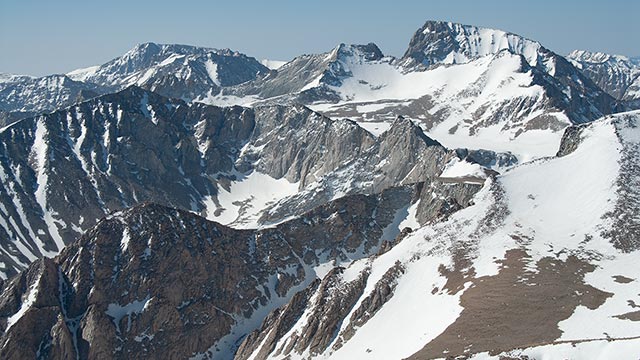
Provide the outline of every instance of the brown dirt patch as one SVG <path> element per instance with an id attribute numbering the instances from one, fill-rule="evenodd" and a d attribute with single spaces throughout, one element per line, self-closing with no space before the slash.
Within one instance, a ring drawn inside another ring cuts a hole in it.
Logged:
<path id="1" fill-rule="evenodd" d="M 441 275 L 447 278 L 447 281 L 443 287 L 443 290 L 447 290 L 448 294 L 455 294 L 464 289 L 464 284 L 474 279 L 475 275 L 475 270 L 472 266 L 472 261 L 468 258 L 466 250 L 463 248 L 452 248 L 452 267 L 448 268 L 441 264 L 438 269 Z"/>
<path id="2" fill-rule="evenodd" d="M 507 250 L 505 260 L 501 261 L 501 269 L 497 275 L 481 277 L 473 280 L 473 284 L 461 297 L 461 304 L 464 308 L 458 319 L 441 334 L 409 359 L 425 359 L 462 356 L 480 352 L 489 352 L 494 355 L 511 349 L 526 347 L 536 344 L 552 342 L 562 334 L 557 324 L 570 316 L 579 304 L 592 309 L 599 307 L 611 294 L 604 292 L 585 284 L 583 278 L 585 274 L 594 270 L 594 266 L 573 256 L 564 261 L 552 258 L 544 258 L 537 262 L 537 271 L 532 271 L 526 268 L 527 263 L 531 261 L 527 253 L 522 249 Z"/>
<path id="3" fill-rule="evenodd" d="M 614 316 L 617 318 L 626 320 L 637 321 L 635 322 L 640 321 L 640 311 L 633 311 L 635 312 L 630 312 L 625 314 Z"/>
<path id="4" fill-rule="evenodd" d="M 615 282 L 622 283 L 624 284 L 629 283 L 634 281 L 634 279 L 628 278 L 624 276 L 618 275 L 614 276 L 613 277 Z"/>

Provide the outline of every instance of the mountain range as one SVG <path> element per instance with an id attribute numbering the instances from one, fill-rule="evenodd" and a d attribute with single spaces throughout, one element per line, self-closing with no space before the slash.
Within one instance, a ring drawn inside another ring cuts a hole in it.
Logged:
<path id="1" fill-rule="evenodd" d="M 564 58 L 535 41 L 505 31 L 430 20 L 414 34 L 403 57 L 386 56 L 375 44 L 340 44 L 326 53 L 302 55 L 287 62 L 261 61 L 233 50 L 144 43 L 105 64 L 40 78 L 0 74 L 0 298 L 1 357 L 9 359 L 110 358 L 278 359 L 587 358 L 637 358 L 640 345 L 639 273 L 635 264 L 640 244 L 640 60 L 623 56 L 575 51 Z"/>

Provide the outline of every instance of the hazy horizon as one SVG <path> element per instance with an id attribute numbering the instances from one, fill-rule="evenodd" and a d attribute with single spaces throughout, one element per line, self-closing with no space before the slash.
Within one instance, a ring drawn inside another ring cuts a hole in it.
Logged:
<path id="1" fill-rule="evenodd" d="M 298 55 L 328 51 L 340 43 L 376 43 L 386 55 L 401 56 L 414 32 L 428 20 L 441 20 L 506 30 L 540 42 L 546 47 L 562 55 L 577 49 L 633 56 L 640 56 L 640 39 L 634 17 L 640 12 L 640 4 L 616 0 L 603 3 L 596 1 L 564 1 L 539 0 L 535 5 L 494 0 L 480 3 L 467 0 L 446 4 L 415 0 L 400 2 L 357 2 L 343 3 L 333 0 L 316 3 L 301 3 L 289 0 L 265 3 L 254 1 L 218 4 L 199 0 L 186 3 L 178 7 L 166 1 L 148 2 L 127 2 L 119 0 L 104 5 L 80 2 L 76 0 L 54 2 L 5 0 L 0 5 L 0 72 L 38 76 L 56 73 L 66 73 L 75 69 L 101 64 L 121 55 L 140 42 L 177 43 L 216 48 L 229 48 L 259 59 L 289 60 Z"/>

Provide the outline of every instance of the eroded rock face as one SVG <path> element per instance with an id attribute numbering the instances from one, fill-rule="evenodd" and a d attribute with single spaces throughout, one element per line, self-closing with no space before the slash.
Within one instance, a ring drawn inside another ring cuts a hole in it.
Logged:
<path id="1" fill-rule="evenodd" d="M 473 196 L 481 189 L 483 185 L 479 183 L 472 183 L 463 181 L 454 181 L 447 179 L 440 179 L 426 182 L 420 187 L 420 195 L 416 213 L 416 218 L 420 224 L 428 224 L 446 220 L 450 215 L 459 210 L 471 205 Z"/>
<path id="2" fill-rule="evenodd" d="M 260 220 L 264 223 L 274 222 L 285 217 L 305 212 L 321 204 L 344 195 L 357 193 L 374 194 L 394 186 L 417 183 L 430 180 L 440 175 L 446 163 L 455 156 L 455 152 L 448 150 L 436 141 L 426 136 L 422 130 L 409 119 L 398 118 L 393 124 L 390 130 L 384 134 L 363 151 L 361 145 L 357 151 L 349 152 L 352 156 L 332 172 L 328 173 L 312 187 L 280 202 L 266 210 Z M 329 160 L 333 158 L 335 153 L 328 153 Z M 368 140 L 361 143 L 368 144 Z"/>
<path id="3" fill-rule="evenodd" d="M 312 310 L 306 314 L 308 320 L 299 333 L 295 333 L 285 349 L 276 349 L 276 352 L 282 351 L 288 353 L 293 350 L 301 353 L 308 349 L 310 354 L 315 355 L 322 353 L 332 342 L 344 319 L 358 300 L 362 296 L 368 275 L 367 271 L 360 272 L 355 280 L 349 282 L 338 276 L 344 269 L 335 267 L 322 281 L 314 294 L 314 303 L 310 305 Z"/>
<path id="4" fill-rule="evenodd" d="M 241 157 L 240 161 L 252 162 L 257 157 L 261 160 L 257 165 L 257 170 L 270 175 L 275 178 L 285 178 L 292 182 L 300 182 L 300 189 L 342 165 L 347 161 L 357 157 L 375 143 L 373 136 L 353 122 L 347 120 L 341 121 L 335 121 L 316 113 L 301 105 L 289 106 L 275 106 L 259 107 L 255 108 L 256 128 L 252 136 L 251 142 L 254 147 L 262 149 L 260 154 L 253 155 L 249 152 L 245 155 L 246 161 Z"/>
<path id="5" fill-rule="evenodd" d="M 291 330 L 295 323 L 305 312 L 314 293 L 321 283 L 321 279 L 315 279 L 308 287 L 294 295 L 289 303 L 283 307 L 275 310 L 266 317 L 259 332 L 255 331 L 249 334 L 242 342 L 235 355 L 236 359 L 246 359 L 250 357 L 262 343 L 256 358 L 265 358 L 272 352 L 276 350 L 275 346 L 287 332 Z M 280 350 L 275 353 L 281 354 L 283 350 Z"/>
<path id="6" fill-rule="evenodd" d="M 325 351 L 333 341 L 344 319 L 361 296 L 366 285 L 367 271 L 361 272 L 354 281 L 346 281 L 340 276 L 345 268 L 335 268 L 324 277 L 321 282 L 316 282 L 295 296 L 292 302 L 285 307 L 271 314 L 263 324 L 261 329 L 250 334 L 242 343 L 236 355 L 237 359 L 245 359 L 252 358 L 265 359 L 271 356 L 287 355 L 294 352 L 301 353 L 307 351 L 312 355 L 317 355 Z M 307 320 L 304 325 L 285 337 L 294 326 L 303 316 Z M 305 304 L 305 311 L 300 311 L 300 304 Z"/>
<path id="7" fill-rule="evenodd" d="M 456 153 L 458 157 L 472 163 L 475 163 L 487 168 L 507 168 L 517 164 L 519 160 L 516 156 L 509 152 L 497 152 L 489 150 L 477 149 L 478 150 L 468 149 L 456 149 Z"/>
<path id="8" fill-rule="evenodd" d="M 389 268 L 383 277 L 375 284 L 374 289 L 367 297 L 363 299 L 358 308 L 354 311 L 349 319 L 348 326 L 340 332 L 338 340 L 334 344 L 332 348 L 337 351 L 342 345 L 342 343 L 350 340 L 356 332 L 358 327 L 362 326 L 378 312 L 382 307 L 393 295 L 397 284 L 396 279 L 404 274 L 404 268 L 402 264 L 396 263 L 393 267 Z"/>
<path id="9" fill-rule="evenodd" d="M 51 256 L 93 224 L 106 213 L 147 200 L 198 211 L 192 202 L 206 194 L 216 194 L 215 183 L 201 175 L 231 169 L 233 165 L 232 157 L 254 128 L 254 117 L 241 108 L 224 109 L 199 105 L 189 106 L 182 102 L 167 99 L 138 88 L 130 88 L 120 93 L 104 96 L 55 113 L 24 120 L 2 133 L 0 168 L 3 174 L 0 180 L 3 225 L 0 230 L 0 245 L 4 250 L 5 274 L 11 274 L 42 255 Z"/>

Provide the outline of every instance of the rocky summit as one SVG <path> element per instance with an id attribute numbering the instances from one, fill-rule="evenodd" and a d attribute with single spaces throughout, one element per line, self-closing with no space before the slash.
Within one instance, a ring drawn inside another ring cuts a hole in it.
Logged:
<path id="1" fill-rule="evenodd" d="M 387 56 L 376 44 L 340 44 L 325 53 L 300 55 L 285 63 L 257 59 L 233 50 L 170 44 L 143 43 L 104 64 L 42 77 L 0 74 L 0 359 L 520 359 L 591 358 L 637 359 L 640 355 L 640 271 L 637 265 L 640 248 L 640 112 L 637 91 L 639 61 L 626 56 L 576 51 L 564 58 L 536 41 L 506 31 L 441 21 L 428 21 L 412 36 L 402 58 Z"/>

